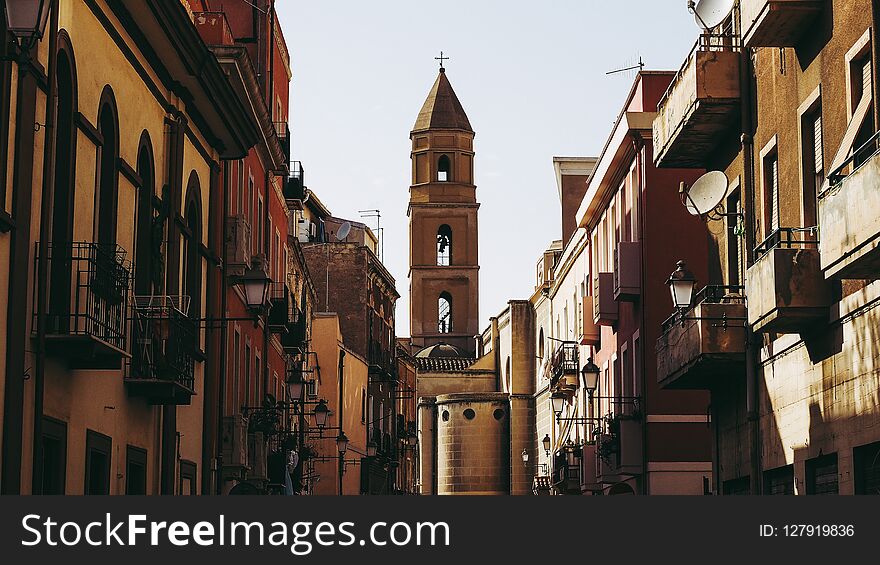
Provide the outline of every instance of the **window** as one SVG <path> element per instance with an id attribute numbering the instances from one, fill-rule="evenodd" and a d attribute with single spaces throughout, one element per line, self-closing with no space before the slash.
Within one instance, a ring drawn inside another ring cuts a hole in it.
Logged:
<path id="1" fill-rule="evenodd" d="M 633 368 L 632 381 L 632 391 L 634 396 L 639 397 L 641 396 L 642 362 L 641 341 L 639 332 L 635 332 L 633 335 L 633 359 L 632 364 Z"/>
<path id="2" fill-rule="evenodd" d="M 793 464 L 775 469 L 769 470 L 764 472 L 764 495 L 794 495 L 794 475 Z"/>
<path id="3" fill-rule="evenodd" d="M 730 192 L 727 201 L 727 213 L 729 214 L 726 219 L 727 227 L 727 245 L 728 281 L 731 286 L 737 286 L 741 285 L 744 279 L 743 266 L 743 236 L 740 231 L 743 224 L 740 216 L 743 212 L 739 185 Z"/>
<path id="4" fill-rule="evenodd" d="M 153 282 L 152 266 L 154 253 L 153 244 L 153 209 L 154 181 L 154 168 L 150 138 L 145 130 L 142 134 L 137 164 L 137 171 L 142 183 L 137 196 L 136 236 L 135 253 L 135 294 L 142 296 L 152 294 Z"/>
<path id="5" fill-rule="evenodd" d="M 251 395 L 251 347 L 249 343 L 246 342 L 244 352 L 244 376 L 245 396 L 243 406 L 253 406 Z"/>
<path id="6" fill-rule="evenodd" d="M 870 105 L 867 113 L 872 114 L 873 106 L 871 101 L 873 97 L 871 51 L 867 50 L 864 54 L 852 61 L 851 80 L 853 96 L 863 102 Z M 853 149 L 857 150 L 867 144 L 874 134 L 874 121 L 870 119 L 865 119 L 855 138 Z M 854 169 L 865 162 L 874 152 L 873 145 L 856 153 L 853 165 Z"/>
<path id="7" fill-rule="evenodd" d="M 126 449 L 126 495 L 146 495 L 147 479 L 147 451 L 140 448 L 128 445 Z"/>
<path id="8" fill-rule="evenodd" d="M 544 330 L 542 326 L 539 331 L 538 346 L 538 357 L 543 360 L 545 353 L 545 341 Z"/>
<path id="9" fill-rule="evenodd" d="M 184 239 L 183 257 L 184 273 L 184 292 L 190 299 L 189 315 L 193 318 L 200 318 L 202 310 L 202 260 L 201 251 L 202 233 L 201 226 L 200 190 L 197 174 L 193 171 L 190 177 L 186 199 L 187 203 L 185 221 L 189 232 Z"/>
<path id="10" fill-rule="evenodd" d="M 98 128 L 104 141 L 99 150 L 98 168 L 97 219 L 97 241 L 102 246 L 108 248 L 108 253 L 112 253 L 116 245 L 118 181 L 117 166 L 119 146 L 117 117 L 115 100 L 112 91 L 108 85 L 104 90 L 98 116 Z"/>
<path id="11" fill-rule="evenodd" d="M 452 231 L 449 225 L 444 224 L 438 229 L 437 238 L 437 266 L 450 266 L 452 261 Z"/>
<path id="12" fill-rule="evenodd" d="M 240 406 L 241 390 L 240 370 L 241 354 L 241 337 L 237 327 L 233 334 L 232 358 L 231 362 L 233 383 L 232 390 L 232 395 L 229 406 L 233 409 L 231 413 L 235 414 L 236 406 Z"/>
<path id="13" fill-rule="evenodd" d="M 835 495 L 839 493 L 838 458 L 836 453 L 822 456 L 806 461 L 806 494 L 811 495 Z"/>
<path id="14" fill-rule="evenodd" d="M 747 476 L 725 481 L 722 486 L 722 491 L 723 495 L 751 495 L 750 482 L 750 477 Z"/>
<path id="15" fill-rule="evenodd" d="M 239 214 L 246 214 L 244 203 L 245 184 L 244 183 L 244 172 L 245 168 L 243 159 L 237 162 L 238 174 L 238 180 L 236 193 L 237 199 L 236 212 Z"/>
<path id="16" fill-rule="evenodd" d="M 259 352 L 255 352 L 254 361 L 253 397 L 254 401 L 252 406 L 257 406 L 262 404 L 262 400 L 260 394 L 262 369 L 263 369 Z"/>
<path id="17" fill-rule="evenodd" d="M 848 109 L 850 113 L 850 120 L 839 147 L 828 169 L 829 173 L 837 173 L 850 156 L 854 157 L 848 169 L 853 170 L 870 157 L 875 151 L 876 143 L 867 143 L 874 135 L 873 67 L 871 57 L 872 48 L 871 33 L 869 28 L 845 55 L 848 92 Z"/>
<path id="18" fill-rule="evenodd" d="M 366 390 L 362 387 L 361 394 L 361 423 L 366 423 L 366 419 L 367 399 Z"/>
<path id="19" fill-rule="evenodd" d="M 779 187 L 778 164 L 778 155 L 774 147 L 764 158 L 763 163 L 764 197 L 764 237 L 766 238 L 779 228 L 780 223 L 779 216 L 780 212 L 779 207 Z"/>
<path id="20" fill-rule="evenodd" d="M 41 459 L 38 463 L 40 471 L 40 483 L 35 486 L 35 494 L 50 495 L 65 495 L 66 473 L 67 425 L 63 422 L 50 418 L 43 418 L 42 425 Z"/>
<path id="21" fill-rule="evenodd" d="M 451 161 L 447 155 L 442 155 L 438 161 L 438 171 L 437 178 L 438 182 L 448 182 L 452 180 L 451 171 Z"/>
<path id="22" fill-rule="evenodd" d="M 259 254 L 264 252 L 264 227 L 263 199 L 262 195 L 258 195 L 257 206 L 257 216 L 253 224 L 256 229 L 256 235 L 255 239 L 257 247 L 255 253 Z"/>
<path id="23" fill-rule="evenodd" d="M 818 225 L 817 210 L 817 195 L 822 189 L 825 180 L 824 143 L 822 109 L 819 88 L 808 98 L 799 110 L 801 134 L 801 142 L 802 182 L 803 190 L 802 197 L 803 223 L 801 227 L 812 227 Z"/>
<path id="24" fill-rule="evenodd" d="M 180 483 L 179 494 L 184 496 L 195 495 L 197 494 L 197 486 L 196 482 L 197 478 L 197 468 L 196 463 L 184 460 L 180 462 Z"/>
<path id="25" fill-rule="evenodd" d="M 853 450 L 853 458 L 855 485 L 855 494 L 862 495 L 880 495 L 880 442 L 874 443 L 858 447 Z"/>
<path id="26" fill-rule="evenodd" d="M 452 307 L 452 298 L 450 294 L 444 291 L 440 296 L 438 302 L 438 310 L 439 316 L 438 329 L 439 333 L 444 334 L 451 333 L 453 328 Z"/>
<path id="27" fill-rule="evenodd" d="M 0 116 L 11 116 L 10 112 L 11 76 L 10 70 L 12 63 L 6 59 L 8 41 L 0 41 Z M 5 211 L 8 152 L 8 131 L 11 119 L 0 120 L 0 210 Z M 7 38 L 5 17 L 0 17 L 0 37 Z"/>
<path id="28" fill-rule="evenodd" d="M 110 481 L 112 442 L 110 437 L 91 430 L 87 430 L 86 439 L 85 480 L 84 495 L 105 495 L 110 494 Z"/>

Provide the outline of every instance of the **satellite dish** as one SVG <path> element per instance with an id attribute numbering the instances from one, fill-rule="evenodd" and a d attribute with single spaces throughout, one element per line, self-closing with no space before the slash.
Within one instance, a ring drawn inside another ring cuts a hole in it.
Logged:
<path id="1" fill-rule="evenodd" d="M 708 30 L 721 24 L 731 12 L 735 4 L 735 0 L 699 0 L 696 4 L 693 0 L 689 0 L 688 5 L 689 9 L 694 13 L 696 22 L 700 27 Z"/>
<path id="2" fill-rule="evenodd" d="M 684 186 L 681 192 L 682 202 L 692 215 L 701 216 L 711 213 L 721 204 L 728 190 L 729 183 L 726 174 L 720 171 L 713 171 L 703 175 L 688 189 Z"/>
<path id="3" fill-rule="evenodd" d="M 350 222 L 346 221 L 339 228 L 336 234 L 336 238 L 338 241 L 342 241 L 346 239 L 349 235 L 351 231 L 352 226 Z"/>

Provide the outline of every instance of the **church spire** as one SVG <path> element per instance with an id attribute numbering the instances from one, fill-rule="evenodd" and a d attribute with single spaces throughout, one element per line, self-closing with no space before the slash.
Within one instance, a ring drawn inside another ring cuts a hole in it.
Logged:
<path id="1" fill-rule="evenodd" d="M 473 133 L 473 129 L 465 112 L 447 77 L 445 70 L 441 65 L 439 74 L 419 114 L 412 132 L 423 131 L 433 129 L 455 129 Z"/>

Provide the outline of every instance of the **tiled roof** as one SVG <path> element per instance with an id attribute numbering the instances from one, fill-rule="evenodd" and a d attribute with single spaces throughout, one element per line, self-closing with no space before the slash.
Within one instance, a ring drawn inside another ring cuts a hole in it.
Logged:
<path id="1" fill-rule="evenodd" d="M 413 359 L 417 367 L 420 371 L 431 372 L 448 372 L 464 371 L 477 360 L 472 358 L 434 357 L 426 357 L 418 358 Z"/>

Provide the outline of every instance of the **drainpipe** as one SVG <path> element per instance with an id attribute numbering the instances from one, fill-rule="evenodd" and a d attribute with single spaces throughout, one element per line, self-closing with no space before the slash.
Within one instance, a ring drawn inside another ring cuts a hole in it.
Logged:
<path id="1" fill-rule="evenodd" d="M 220 328 L 221 337 L 220 338 L 221 344 L 218 349 L 219 361 L 218 410 L 216 423 L 217 427 L 217 451 L 215 455 L 217 463 L 217 478 L 215 486 L 215 494 L 220 495 L 223 489 L 223 480 L 222 476 L 223 464 L 222 454 L 223 422 L 225 411 L 225 403 L 227 391 L 227 380 L 226 376 L 228 357 L 228 324 L 224 323 Z M 221 256 L 222 260 L 219 286 L 218 291 L 220 295 L 220 317 L 228 317 L 228 306 L 227 283 L 228 278 L 227 251 L 225 243 L 226 231 L 229 220 L 229 184 L 231 176 L 231 163 L 226 160 L 223 164 L 224 169 L 223 182 L 223 216 L 221 224 L 223 228 L 221 250 Z"/>
<path id="2" fill-rule="evenodd" d="M 338 410 L 339 414 L 338 418 L 339 432 L 340 436 L 343 432 L 344 396 L 344 360 L 346 353 L 344 349 L 340 349 L 338 365 Z M 338 495 L 342 497 L 343 493 L 344 458 L 344 454 L 340 453 L 338 461 Z"/>
<path id="3" fill-rule="evenodd" d="M 741 127 L 741 152 L 743 156 L 743 191 L 746 259 L 747 269 L 755 263 L 755 191 L 754 168 L 754 144 L 752 136 L 752 117 L 753 105 L 751 83 L 752 79 L 750 51 L 742 45 L 740 61 Z M 761 439 L 759 405 L 759 378 L 760 372 L 757 365 L 760 357 L 760 344 L 755 338 L 751 326 L 747 323 L 745 328 L 746 340 L 746 351 L 745 355 L 746 371 L 747 419 L 749 425 L 750 447 L 750 492 L 754 495 L 761 494 L 761 456 L 760 443 Z M 741 38 L 741 28 L 743 23 L 739 22 Z M 722 481 L 719 476 L 718 485 Z"/>
<path id="4" fill-rule="evenodd" d="M 34 395 L 32 493 L 42 494 L 43 473 L 42 468 L 42 426 L 44 406 L 45 368 L 46 309 L 47 295 L 47 257 L 49 246 L 48 241 L 51 236 L 51 222 L 55 183 L 55 153 L 57 134 L 55 125 L 57 113 L 57 74 L 58 0 L 52 0 L 50 7 L 49 39 L 48 84 L 45 124 L 45 141 L 43 165 L 43 185 L 41 205 L 39 256 L 37 280 L 36 331 L 37 336 L 34 371 Z"/>
<path id="5" fill-rule="evenodd" d="M 642 473 L 643 479 L 640 486 L 641 493 L 645 495 L 649 494 L 648 482 L 648 459 L 647 388 L 644 382 L 639 382 L 639 387 L 642 394 L 641 403 L 643 407 L 643 413 L 644 422 L 642 426 Z M 633 145 L 636 152 L 635 158 L 637 162 L 636 169 L 638 175 L 635 190 L 640 192 L 646 177 L 645 169 L 647 165 L 646 152 L 646 145 L 639 134 L 633 138 Z M 637 210 L 638 234 L 639 243 L 644 241 L 645 225 L 643 200 L 644 196 L 640 193 L 637 199 L 640 208 Z M 644 245 L 640 245 L 640 253 L 642 263 L 640 271 L 640 281 L 642 292 L 647 288 L 646 283 L 647 265 Z M 640 333 L 641 342 L 639 365 L 642 369 L 642 374 L 638 377 L 644 381 L 644 370 L 646 366 L 646 347 L 644 347 L 644 338 Z M 647 328 L 647 314 L 644 303 L 640 303 L 640 329 Z M 630 206 L 635 198 L 631 198 Z M 634 396 L 637 391 L 633 391 Z"/>

